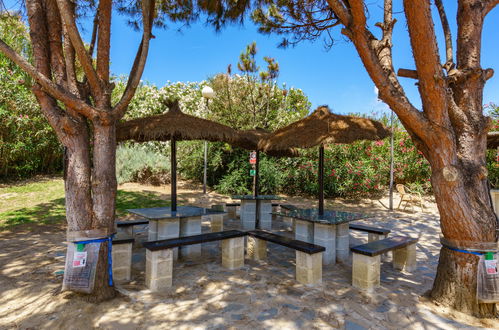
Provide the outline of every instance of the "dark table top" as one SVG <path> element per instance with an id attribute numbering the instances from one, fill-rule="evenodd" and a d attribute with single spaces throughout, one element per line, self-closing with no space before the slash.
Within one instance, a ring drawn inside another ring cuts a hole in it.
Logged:
<path id="1" fill-rule="evenodd" d="M 233 198 L 232 199 L 251 200 L 278 200 L 282 199 L 282 197 L 275 195 L 257 195 L 256 197 L 252 195 L 235 195 L 231 197 Z"/>
<path id="2" fill-rule="evenodd" d="M 357 213 L 340 211 L 328 210 L 324 210 L 324 216 L 319 216 L 318 208 L 303 209 L 298 208 L 284 212 L 272 213 L 278 215 L 316 223 L 336 225 L 365 218 L 368 216 L 362 213 Z"/>
<path id="3" fill-rule="evenodd" d="M 127 211 L 145 218 L 152 220 L 179 219 L 178 218 L 192 217 L 206 215 L 225 214 L 227 213 L 223 211 L 218 211 L 210 209 L 193 206 L 178 206 L 177 211 L 173 212 L 171 211 L 171 207 L 157 207 L 151 208 L 131 209 L 127 209 Z"/>

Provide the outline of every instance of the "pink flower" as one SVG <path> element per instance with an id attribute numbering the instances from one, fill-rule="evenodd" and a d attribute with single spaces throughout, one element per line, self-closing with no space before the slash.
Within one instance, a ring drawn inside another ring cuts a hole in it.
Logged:
<path id="1" fill-rule="evenodd" d="M 382 140 L 377 140 L 379 141 L 375 141 L 375 144 L 378 146 L 383 146 L 384 145 L 384 141 Z"/>

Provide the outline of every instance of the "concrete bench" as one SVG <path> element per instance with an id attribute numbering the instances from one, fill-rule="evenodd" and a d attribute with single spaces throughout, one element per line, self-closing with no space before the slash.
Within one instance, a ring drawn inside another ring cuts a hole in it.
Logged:
<path id="1" fill-rule="evenodd" d="M 126 237 L 115 237 L 112 242 L 112 262 L 113 280 L 118 283 L 123 282 L 131 281 L 132 248 L 135 239 Z"/>
<path id="2" fill-rule="evenodd" d="M 368 234 L 368 242 L 370 242 L 386 238 L 390 231 L 389 229 L 379 228 L 370 226 L 355 224 L 349 224 L 349 229 L 358 231 L 367 232 Z"/>
<path id="3" fill-rule="evenodd" d="M 222 241 L 222 265 L 229 269 L 236 269 L 244 266 L 244 237 L 247 233 L 237 230 L 216 232 L 198 235 L 182 237 L 164 240 L 146 242 L 142 244 L 146 249 L 146 285 L 152 291 L 163 291 L 172 286 L 173 270 L 173 248 L 178 247 L 203 243 L 217 241 Z"/>
<path id="4" fill-rule="evenodd" d="M 296 250 L 296 280 L 303 284 L 309 285 L 320 284 L 322 281 L 322 255 L 325 250 L 325 248 L 321 246 L 297 240 L 268 232 L 260 230 L 256 230 L 252 231 L 248 231 L 248 256 L 255 260 L 261 260 L 266 259 L 267 253 L 267 241 L 291 248 Z"/>
<path id="5" fill-rule="evenodd" d="M 393 268 L 400 270 L 413 271 L 416 267 L 416 244 L 419 239 L 410 237 L 398 236 L 387 238 L 356 246 L 350 249 L 353 253 L 352 270 L 352 285 L 357 288 L 368 291 L 371 291 L 380 286 L 380 271 L 381 255 L 389 251 L 393 251 Z"/>
<path id="6" fill-rule="evenodd" d="M 134 236 L 134 227 L 138 225 L 145 225 L 149 224 L 149 220 L 145 219 L 138 219 L 136 220 L 132 220 L 116 221 L 116 227 L 119 229 L 123 230 L 126 235 L 132 237 Z"/>

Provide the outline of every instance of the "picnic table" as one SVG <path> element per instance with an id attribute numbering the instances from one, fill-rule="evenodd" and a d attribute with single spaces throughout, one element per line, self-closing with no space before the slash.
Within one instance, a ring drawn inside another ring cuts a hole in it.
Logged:
<path id="1" fill-rule="evenodd" d="M 231 197 L 234 199 L 241 199 L 240 216 L 244 230 L 254 230 L 256 226 L 257 213 L 258 215 L 259 225 L 259 229 L 265 229 L 270 230 L 272 221 L 272 200 L 279 200 L 283 198 L 275 195 L 236 195 Z"/>
<path id="2" fill-rule="evenodd" d="M 288 207 L 281 205 L 281 212 L 271 213 L 279 216 L 292 218 L 294 222 L 295 239 L 304 241 L 325 247 L 326 249 L 323 255 L 323 263 L 328 264 L 335 263 L 336 261 L 344 263 L 348 261 L 349 255 L 349 222 L 361 219 L 366 218 L 367 214 L 329 210 L 324 210 L 324 215 L 319 215 L 319 208 L 310 208 L 304 209 L 293 207 Z"/>
<path id="3" fill-rule="evenodd" d="M 227 212 L 193 206 L 178 206 L 176 211 L 172 211 L 170 207 L 156 207 L 150 208 L 128 209 L 127 211 L 134 214 L 149 220 L 148 241 L 154 241 L 202 234 L 201 233 L 201 220 L 202 216 L 210 216 L 212 223 L 212 228 L 216 227 L 218 232 L 223 230 L 223 216 Z M 182 247 L 180 251 L 181 256 L 190 257 L 200 256 L 201 252 L 201 245 L 197 245 Z M 175 250 L 175 258 L 178 254 L 178 250 Z"/>

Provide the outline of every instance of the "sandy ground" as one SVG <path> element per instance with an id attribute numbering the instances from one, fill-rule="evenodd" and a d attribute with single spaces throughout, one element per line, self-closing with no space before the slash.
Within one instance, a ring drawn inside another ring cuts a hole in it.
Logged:
<path id="1" fill-rule="evenodd" d="M 411 274 L 393 270 L 390 262 L 383 262 L 381 269 L 381 287 L 369 295 L 351 287 L 351 264 L 326 266 L 323 271 L 323 284 L 312 288 L 303 286 L 294 280 L 294 251 L 269 243 L 269 259 L 264 262 L 247 261 L 242 269 L 229 271 L 220 266 L 219 242 L 202 245 L 202 260 L 180 260 L 175 264 L 173 289 L 163 294 L 152 293 L 144 286 L 144 251 L 136 245 L 133 258 L 133 282 L 119 287 L 120 295 L 115 299 L 97 305 L 68 298 L 68 293 L 60 293 L 65 252 L 65 228 L 61 226 L 19 226 L 12 230 L 0 232 L 0 329 L 40 329 L 195 329 L 305 329 L 328 328 L 365 329 L 418 329 L 499 328 L 499 320 L 481 320 L 432 304 L 422 297 L 432 286 L 438 260 L 440 231 L 435 203 L 427 199 L 425 213 L 415 206 L 411 212 L 388 212 L 384 205 L 388 205 L 388 199 L 348 201 L 342 200 L 328 201 L 326 207 L 370 213 L 370 218 L 358 222 L 392 229 L 392 235 L 400 234 L 418 237 L 417 252 L 418 269 Z M 181 203 L 203 206 L 229 201 L 226 197 L 213 193 L 203 196 L 199 186 L 181 183 L 178 193 Z M 127 184 L 126 190 L 153 191 L 168 199 L 169 188 Z M 286 202 L 304 206 L 316 204 L 314 200 L 299 198 L 288 198 Z M 274 221 L 272 229 L 293 236 L 286 223 Z M 355 232 L 351 236 L 351 245 L 356 245 L 367 241 L 366 234 Z M 239 219 L 225 221 L 225 228 L 240 228 Z M 139 228 L 138 240 L 145 239 L 146 228 Z M 210 231 L 210 221 L 203 221 L 203 231 Z M 399 196 L 395 195 L 395 207 Z"/>

